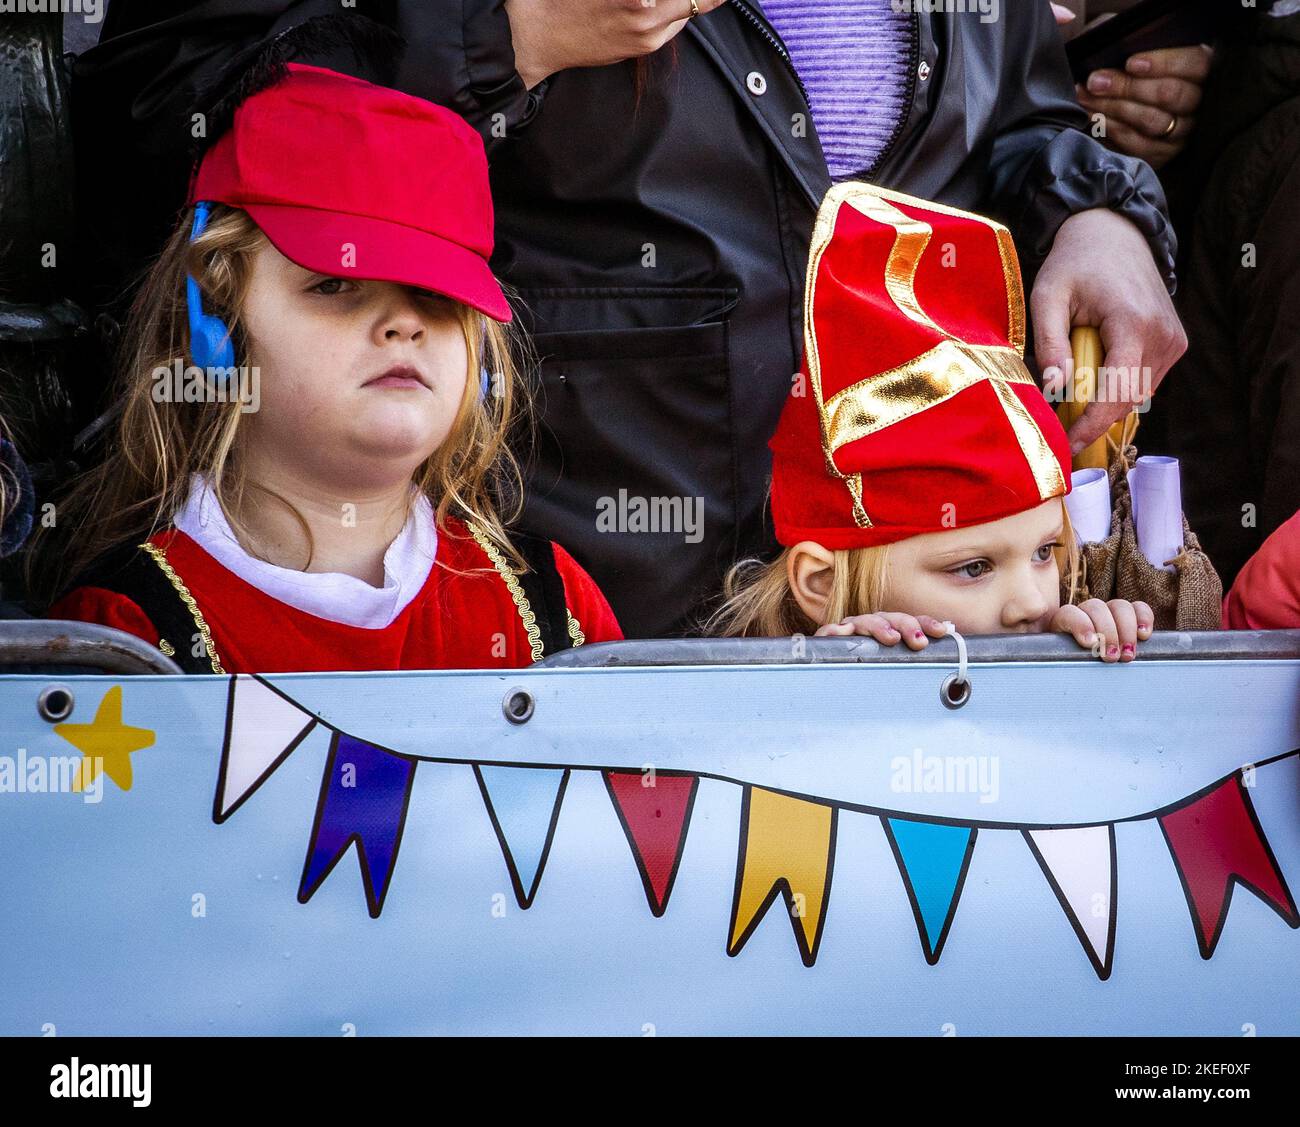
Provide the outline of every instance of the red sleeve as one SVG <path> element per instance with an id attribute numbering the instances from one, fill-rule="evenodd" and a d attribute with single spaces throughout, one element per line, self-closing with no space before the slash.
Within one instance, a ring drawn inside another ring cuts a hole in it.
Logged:
<path id="1" fill-rule="evenodd" d="M 564 586 L 566 602 L 584 635 L 587 643 L 623 640 L 623 634 L 615 616 L 604 595 L 591 577 L 561 545 L 553 543 L 556 564 Z"/>
<path id="2" fill-rule="evenodd" d="M 1226 629 L 1248 630 L 1300 628 L 1300 513 L 1297 513 L 1272 533 L 1240 572 L 1223 604 L 1222 626 Z"/>
<path id="3" fill-rule="evenodd" d="M 107 626 L 135 635 L 152 645 L 157 646 L 160 639 L 159 633 L 147 615 L 136 603 L 124 596 L 106 589 L 90 586 L 77 587 L 52 605 L 45 618 L 87 622 Z"/>

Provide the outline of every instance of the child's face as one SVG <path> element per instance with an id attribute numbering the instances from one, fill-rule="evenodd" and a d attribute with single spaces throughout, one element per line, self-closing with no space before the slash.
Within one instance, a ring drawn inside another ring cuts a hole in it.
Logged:
<path id="1" fill-rule="evenodd" d="M 347 491 L 379 487 L 405 479 L 448 438 L 467 386 L 467 348 L 456 304 L 447 297 L 392 283 L 334 278 L 308 271 L 281 255 L 268 241 L 255 255 L 243 317 L 249 340 L 249 363 L 260 370 L 260 409 L 245 420 L 251 457 L 269 453 L 283 470 Z"/>
<path id="2" fill-rule="evenodd" d="M 1061 545 L 1063 524 L 1061 500 L 1054 498 L 1027 512 L 978 526 L 919 535 L 892 545 L 888 556 L 886 606 L 880 609 L 927 615 L 951 622 L 963 634 L 1028 633 L 1045 631 L 1059 605 L 1060 572 L 1052 549 Z"/>

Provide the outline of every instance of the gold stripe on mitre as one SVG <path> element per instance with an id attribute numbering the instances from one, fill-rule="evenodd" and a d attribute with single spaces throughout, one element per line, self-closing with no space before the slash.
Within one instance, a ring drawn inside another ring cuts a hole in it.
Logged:
<path id="1" fill-rule="evenodd" d="M 1025 335 L 1023 290 L 1011 236 L 1005 227 L 985 217 L 859 182 L 835 184 L 826 194 L 814 224 L 808 263 L 804 309 L 805 355 L 821 426 L 823 452 L 828 473 L 845 481 L 851 496 L 855 521 L 861 528 L 873 527 L 861 499 L 861 473 L 845 475 L 834 462 L 834 454 L 840 447 L 941 403 L 974 384 L 988 380 L 994 389 L 1043 499 L 1063 493 L 1066 486 L 1058 461 L 1036 422 L 1009 385 L 1013 383 L 1035 384 L 1022 360 Z M 885 266 L 885 291 L 902 314 L 945 338 L 919 356 L 887 372 L 871 375 L 827 398 L 823 392 L 813 312 L 821 259 L 833 237 L 841 205 L 848 205 L 870 219 L 893 228 L 896 236 Z M 931 225 L 902 211 L 895 202 L 985 225 L 996 235 L 1007 302 L 1008 346 L 973 345 L 958 339 L 933 320 L 920 304 L 915 291 L 915 273 L 933 234 Z"/>

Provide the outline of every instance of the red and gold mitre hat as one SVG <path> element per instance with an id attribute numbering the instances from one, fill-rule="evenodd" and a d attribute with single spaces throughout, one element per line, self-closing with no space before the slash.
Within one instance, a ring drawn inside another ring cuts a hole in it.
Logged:
<path id="1" fill-rule="evenodd" d="M 1070 450 L 1062 427 L 1024 364 L 1024 303 L 1018 264 L 1009 231 L 990 219 L 858 182 L 832 186 L 819 209 L 811 242 L 805 294 L 803 378 L 793 388 L 773 439 L 772 508 L 777 537 L 786 547 L 810 539 L 831 550 L 879 545 L 934 531 L 981 524 L 1018 513 L 1069 491 Z"/>

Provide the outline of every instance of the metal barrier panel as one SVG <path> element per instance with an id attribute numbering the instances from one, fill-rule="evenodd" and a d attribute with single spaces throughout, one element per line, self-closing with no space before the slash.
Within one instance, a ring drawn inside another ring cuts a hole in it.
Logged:
<path id="1" fill-rule="evenodd" d="M 944 664 L 831 664 L 217 677 L 63 678 L 76 707 L 58 724 L 37 714 L 42 677 L 0 677 L 0 846 L 0 1034 L 786 1033 L 1017 1034 L 1300 1034 L 1300 939 L 1294 892 L 1300 880 L 1300 661 L 1239 660 L 973 664 L 971 700 L 958 710 L 940 704 Z"/>

